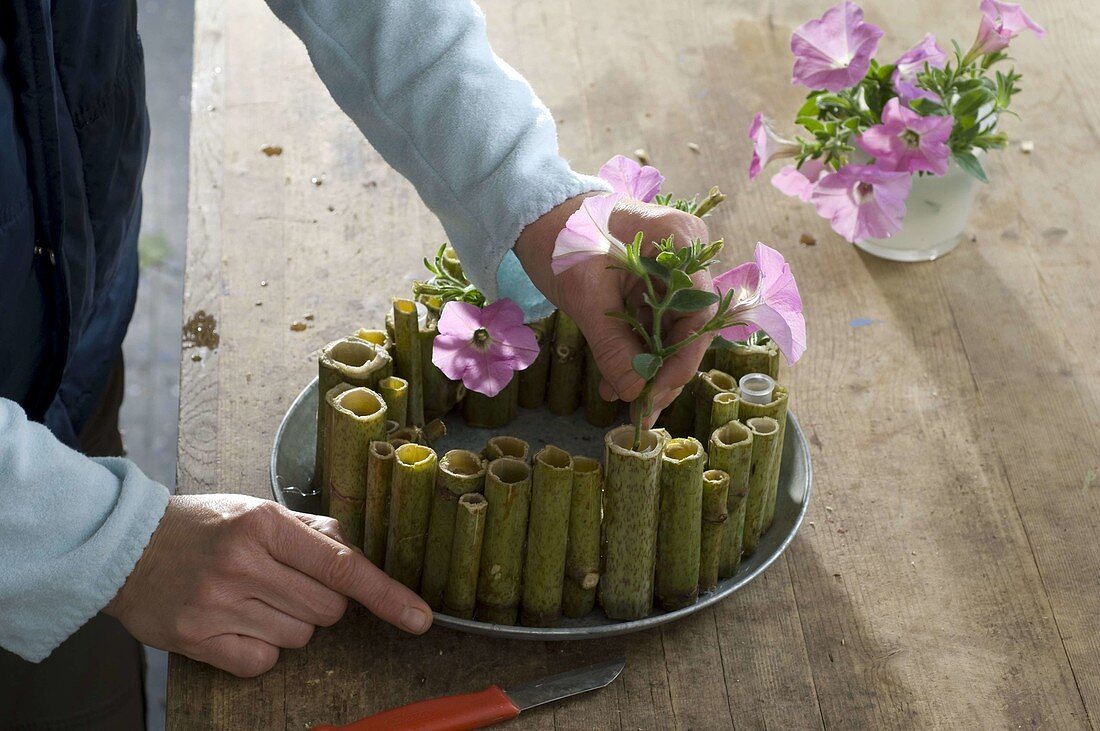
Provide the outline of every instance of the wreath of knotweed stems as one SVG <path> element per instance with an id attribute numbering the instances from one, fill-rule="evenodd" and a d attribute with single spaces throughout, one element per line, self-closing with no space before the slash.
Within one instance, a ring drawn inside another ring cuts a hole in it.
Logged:
<path id="1" fill-rule="evenodd" d="M 651 411 L 651 395 L 653 382 L 664 363 L 682 349 L 704 336 L 735 324 L 731 312 L 736 292 L 731 289 L 723 295 L 697 288 L 691 277 L 717 263 L 716 257 L 725 244 L 721 239 L 705 245 L 698 238 L 682 248 L 676 248 L 671 236 L 656 243 L 657 253 L 655 257 L 642 257 L 643 233 L 639 232 L 620 258 L 610 268 L 621 270 L 638 277 L 644 285 L 642 300 L 652 323 L 649 327 L 643 324 L 639 308 L 633 307 L 627 312 L 609 312 L 605 315 L 625 321 L 642 340 L 648 350 L 633 357 L 632 368 L 646 381 L 634 412 L 634 450 L 641 448 L 642 424 Z M 714 313 L 705 324 L 678 342 L 666 343 L 663 321 L 667 314 L 696 312 L 713 307 Z M 730 346 L 726 341 L 716 337 L 711 346 L 716 349 Z"/>

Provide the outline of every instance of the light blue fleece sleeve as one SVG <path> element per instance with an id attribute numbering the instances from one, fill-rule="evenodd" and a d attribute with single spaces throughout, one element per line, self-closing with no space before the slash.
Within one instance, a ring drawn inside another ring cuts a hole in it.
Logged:
<path id="1" fill-rule="evenodd" d="M 530 282 L 511 249 L 523 228 L 561 202 L 584 192 L 610 189 L 601 179 L 574 173 L 559 153 L 553 118 L 526 81 L 489 48 L 483 12 L 470 0 L 267 0 L 274 13 L 304 41 L 317 71 L 334 99 L 390 165 L 412 182 L 429 208 L 438 216 L 471 281 L 490 298 L 509 297 L 522 306 L 530 319 L 549 314 L 550 306 Z"/>
<path id="2" fill-rule="evenodd" d="M 28 421 L 20 405 L 0 397 L 0 646 L 30 661 L 39 662 L 111 600 L 136 564 L 166 508 L 169 490 L 146 477 L 130 460 L 116 458 L 87 458 L 58 441 L 44 425 Z"/>

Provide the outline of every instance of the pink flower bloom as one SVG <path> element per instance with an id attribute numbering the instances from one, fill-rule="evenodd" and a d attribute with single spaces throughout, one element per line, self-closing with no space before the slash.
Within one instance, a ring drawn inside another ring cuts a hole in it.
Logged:
<path id="1" fill-rule="evenodd" d="M 610 184 L 614 192 L 621 193 L 643 202 L 651 202 L 660 191 L 664 178 L 656 168 L 648 165 L 643 166 L 634 160 L 621 155 L 616 155 L 606 162 L 599 170 L 599 177 Z"/>
<path id="2" fill-rule="evenodd" d="M 883 36 L 883 31 L 872 24 L 863 22 L 863 10 L 853 3 L 845 0 L 824 13 L 821 18 L 808 21 L 794 31 L 789 45 L 795 58 L 791 83 L 800 83 L 812 89 L 824 89 L 835 92 L 854 86 L 866 75 L 879 39 Z"/>
<path id="3" fill-rule="evenodd" d="M 906 200 L 910 192 L 912 182 L 910 173 L 885 171 L 873 165 L 848 165 L 820 179 L 815 186 L 811 198 L 819 215 L 829 220 L 833 229 L 847 240 L 852 242 L 869 238 L 887 238 L 899 231 L 906 212 Z"/>
<path id="4" fill-rule="evenodd" d="M 810 202 L 815 183 L 824 176 L 828 174 L 822 161 L 818 159 L 808 159 L 799 167 L 788 165 L 784 167 L 771 178 L 772 185 L 785 194 L 789 196 L 800 198 L 804 202 Z"/>
<path id="5" fill-rule="evenodd" d="M 916 172 L 921 171 L 942 175 L 947 172 L 950 150 L 946 144 L 950 136 L 954 121 L 951 116 L 924 116 L 902 105 L 898 97 L 894 97 L 887 102 L 882 112 L 882 123 L 871 127 L 861 134 L 856 141 L 860 148 L 874 157 L 876 168 L 892 171 Z"/>
<path id="6" fill-rule="evenodd" d="M 967 54 L 968 58 L 973 56 L 992 53 L 1002 50 L 1008 46 L 1010 41 L 1024 31 L 1030 29 L 1040 38 L 1045 37 L 1045 30 L 1031 19 L 1023 10 L 1020 5 L 999 0 L 981 0 L 980 9 L 983 14 L 977 37 L 972 48 Z"/>
<path id="7" fill-rule="evenodd" d="M 719 334 L 729 341 L 745 341 L 755 330 L 763 330 L 776 344 L 792 365 L 797 361 L 806 349 L 806 327 L 801 298 L 789 265 L 779 252 L 762 243 L 757 243 L 754 262 L 748 262 L 717 276 L 714 280 L 715 289 L 721 296 L 732 290 L 735 294 L 727 318 L 732 324 L 722 329 Z"/>
<path id="8" fill-rule="evenodd" d="M 753 151 L 749 171 L 749 178 L 754 179 L 771 160 L 796 156 L 800 150 L 800 146 L 795 142 L 781 138 L 776 134 L 769 121 L 761 113 L 757 113 L 750 124 L 748 131 L 749 137 L 753 144 Z"/>
<path id="9" fill-rule="evenodd" d="M 609 218 L 614 207 L 625 195 L 620 192 L 610 194 L 591 196 L 585 199 L 578 210 L 567 220 L 566 225 L 557 236 L 551 262 L 552 270 L 555 274 L 559 274 L 580 263 L 594 256 L 608 255 L 619 258 L 625 255 L 625 246 L 609 232 Z"/>
<path id="10" fill-rule="evenodd" d="M 445 304 L 438 323 L 439 332 L 434 341 L 432 362 L 450 379 L 462 382 L 469 389 L 490 397 L 495 396 L 509 384 L 515 371 L 524 370 L 532 364 L 539 353 L 539 347 L 533 331 L 523 323 L 523 311 L 510 299 L 500 299 L 482 308 L 464 302 L 452 301 Z"/>
<path id="11" fill-rule="evenodd" d="M 930 32 L 919 43 L 908 50 L 897 60 L 895 70 L 892 77 L 892 83 L 897 94 L 903 101 L 908 102 L 917 98 L 925 98 L 935 101 L 939 98 L 935 94 L 916 85 L 917 75 L 924 70 L 926 64 L 932 68 L 942 69 L 946 64 L 947 55 L 938 45 L 934 36 Z"/>

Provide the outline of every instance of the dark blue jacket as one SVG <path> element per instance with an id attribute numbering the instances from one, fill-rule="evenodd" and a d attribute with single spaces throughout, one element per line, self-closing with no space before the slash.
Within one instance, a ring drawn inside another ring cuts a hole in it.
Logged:
<path id="1" fill-rule="evenodd" d="M 137 242 L 141 211 L 141 182 L 148 146 L 148 124 L 145 102 L 143 53 L 137 32 L 135 0 L 0 0 L 0 333 L 0 395 L 20 403 L 32 419 L 44 422 L 58 438 L 72 446 L 102 391 L 132 315 L 137 286 Z"/>

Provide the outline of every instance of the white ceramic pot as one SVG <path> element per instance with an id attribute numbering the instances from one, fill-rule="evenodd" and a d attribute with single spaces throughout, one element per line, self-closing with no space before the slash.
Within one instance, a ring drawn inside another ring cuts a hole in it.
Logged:
<path id="1" fill-rule="evenodd" d="M 934 260 L 950 252 L 958 245 L 970 215 L 979 182 L 952 161 L 946 175 L 939 177 L 928 175 L 914 175 L 911 193 L 907 202 L 907 211 L 901 231 L 888 239 L 871 239 L 856 241 L 855 245 L 873 255 L 894 261 L 913 262 Z"/>

